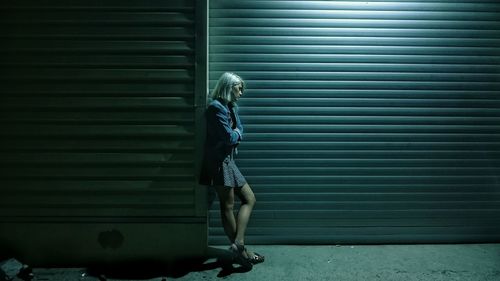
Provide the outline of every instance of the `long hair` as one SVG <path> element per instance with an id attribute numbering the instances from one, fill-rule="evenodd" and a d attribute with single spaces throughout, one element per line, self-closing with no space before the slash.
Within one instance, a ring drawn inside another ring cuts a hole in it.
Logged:
<path id="1" fill-rule="evenodd" d="M 242 88 L 242 93 L 245 88 L 245 83 L 243 79 L 237 75 L 229 72 L 224 72 L 220 77 L 215 87 L 210 96 L 211 100 L 219 99 L 229 104 L 234 104 L 236 100 L 233 93 L 233 87 L 238 84 L 241 84 Z"/>

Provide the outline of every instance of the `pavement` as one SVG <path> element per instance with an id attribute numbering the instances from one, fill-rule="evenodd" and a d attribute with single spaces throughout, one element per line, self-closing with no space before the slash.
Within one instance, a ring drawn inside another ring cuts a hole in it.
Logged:
<path id="1" fill-rule="evenodd" d="M 65 268 L 33 268 L 35 280 L 53 281 L 136 280 L 148 280 L 152 281 L 173 280 L 205 281 L 210 280 L 236 280 L 240 281 L 255 280 L 290 280 L 323 280 L 354 281 L 363 280 L 445 281 L 500 281 L 500 244 L 439 244 L 437 245 L 374 245 L 310 246 L 279 246 L 261 245 L 248 247 L 252 250 L 264 255 L 267 259 L 264 263 L 255 265 L 251 271 L 231 262 L 231 257 L 226 247 L 208 247 L 208 257 L 196 260 L 182 261 L 172 265 L 146 264 L 132 264 L 103 269 Z"/>

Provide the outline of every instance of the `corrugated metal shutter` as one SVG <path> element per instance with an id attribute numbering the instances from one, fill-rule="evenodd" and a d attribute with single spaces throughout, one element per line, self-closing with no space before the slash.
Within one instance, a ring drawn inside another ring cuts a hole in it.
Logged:
<path id="1" fill-rule="evenodd" d="M 248 231 L 248 243 L 388 243 L 500 241 L 500 235 L 500 4 L 496 1 L 210 1 L 209 55 L 210 89 L 223 71 L 235 71 L 248 82 L 248 89 L 240 103 L 240 112 L 246 131 L 237 162 L 256 192 L 257 204 Z M 210 243 L 226 243 L 215 203 L 211 212 Z"/>
<path id="2" fill-rule="evenodd" d="M 49 220 L 78 221 L 85 218 L 93 222 L 105 217 L 109 220 L 138 217 L 161 218 L 158 223 L 185 222 L 206 224 L 206 205 L 195 181 L 197 152 L 196 131 L 195 89 L 206 89 L 206 38 L 206 23 L 195 19 L 208 8 L 203 1 L 187 0 L 163 1 L 101 1 L 86 1 L 3 1 L 1 5 L 2 47 L 1 101 L 0 105 L 2 128 L 0 132 L 1 144 L 1 220 L 10 222 Z M 201 9 L 198 14 L 195 9 L 199 1 Z M 196 68 L 197 60 L 203 64 Z"/>

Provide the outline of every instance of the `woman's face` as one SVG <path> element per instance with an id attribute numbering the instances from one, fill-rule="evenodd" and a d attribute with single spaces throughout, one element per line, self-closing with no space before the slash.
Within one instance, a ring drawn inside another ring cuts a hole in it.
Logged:
<path id="1" fill-rule="evenodd" d="M 239 99 L 243 94 L 242 90 L 243 88 L 241 83 L 237 83 L 239 84 L 234 85 L 232 91 L 233 91 L 233 95 L 235 99 L 235 101 L 239 100 Z"/>

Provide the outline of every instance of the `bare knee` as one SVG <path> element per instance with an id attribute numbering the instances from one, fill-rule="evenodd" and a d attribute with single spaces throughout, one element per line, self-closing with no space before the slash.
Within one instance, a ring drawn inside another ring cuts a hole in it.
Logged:
<path id="1" fill-rule="evenodd" d="M 234 200 L 225 200 L 227 201 L 220 202 L 220 206 L 222 211 L 227 212 L 233 212 L 234 208 Z"/>
<path id="2" fill-rule="evenodd" d="M 252 195 L 250 199 L 248 200 L 248 204 L 251 204 L 249 205 L 254 206 L 256 204 L 256 200 L 255 195 Z"/>
<path id="3" fill-rule="evenodd" d="M 245 204 L 253 207 L 256 203 L 256 198 L 254 194 L 252 193 L 250 194 L 248 194 L 242 198 L 242 204 Z"/>
<path id="4" fill-rule="evenodd" d="M 216 189 L 219 199 L 220 208 L 222 212 L 229 213 L 227 212 L 232 212 L 234 208 L 234 193 L 233 189 L 229 189 L 223 186 L 217 186 Z"/>

